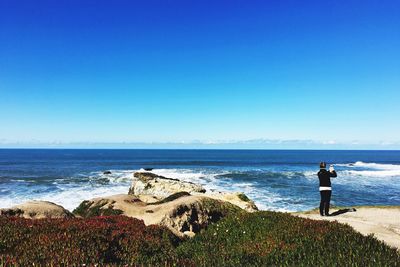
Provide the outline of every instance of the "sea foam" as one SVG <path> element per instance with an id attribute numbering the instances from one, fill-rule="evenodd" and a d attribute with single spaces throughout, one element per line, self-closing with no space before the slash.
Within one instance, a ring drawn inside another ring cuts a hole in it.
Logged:
<path id="1" fill-rule="evenodd" d="M 319 198 L 318 187 L 317 169 L 303 166 L 299 167 L 287 165 L 269 168 L 212 168 L 154 168 L 152 172 L 163 176 L 201 184 L 209 191 L 243 192 L 254 201 L 260 209 L 282 211 L 296 211 L 314 208 Z M 130 169 L 126 170 L 111 169 L 111 174 L 105 174 L 101 171 L 96 171 L 85 173 L 80 173 L 67 177 L 56 178 L 47 184 L 39 183 L 32 179 L 12 179 L 15 181 L 5 180 L 0 187 L 0 207 L 8 207 L 34 199 L 51 201 L 61 205 L 72 211 L 84 200 L 117 194 L 127 194 L 135 171 L 144 171 L 144 169 Z M 400 201 L 397 195 L 393 192 L 400 189 L 400 165 L 375 163 L 369 163 L 358 161 L 353 163 L 335 164 L 338 174 L 337 178 L 332 179 L 334 195 L 340 187 L 347 192 L 363 199 L 379 188 L 391 187 L 385 191 L 392 202 Z M 343 201 L 349 201 L 342 193 Z M 13 187 L 8 183 L 12 181 Z"/>

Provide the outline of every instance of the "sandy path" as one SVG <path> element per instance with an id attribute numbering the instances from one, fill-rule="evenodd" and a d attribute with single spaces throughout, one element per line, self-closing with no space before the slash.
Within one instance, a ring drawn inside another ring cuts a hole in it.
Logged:
<path id="1" fill-rule="evenodd" d="M 346 223 L 353 227 L 356 230 L 365 235 L 372 234 L 377 238 L 383 241 L 389 245 L 395 247 L 400 250 L 400 206 L 395 206 L 393 207 L 356 207 L 356 212 L 348 212 L 330 217 L 321 217 L 318 211 L 314 211 L 295 213 L 293 215 L 312 219 L 321 220 L 337 221 L 341 223 Z M 332 213 L 336 211 L 334 208 L 331 212 Z"/>

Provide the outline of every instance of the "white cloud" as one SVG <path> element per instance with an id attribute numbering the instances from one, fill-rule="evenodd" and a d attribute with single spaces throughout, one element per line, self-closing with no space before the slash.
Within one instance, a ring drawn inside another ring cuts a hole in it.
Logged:
<path id="1" fill-rule="evenodd" d="M 196 148 L 247 149 L 400 149 L 400 142 L 391 141 L 365 142 L 355 140 L 347 141 L 326 140 L 324 141 L 305 139 L 279 139 L 257 138 L 259 139 L 215 140 L 185 140 L 166 142 L 143 142 L 139 141 L 103 142 L 68 142 L 56 141 L 48 142 L 37 140 L 33 140 L 21 142 L 9 140 L 0 139 L 0 148 Z"/>

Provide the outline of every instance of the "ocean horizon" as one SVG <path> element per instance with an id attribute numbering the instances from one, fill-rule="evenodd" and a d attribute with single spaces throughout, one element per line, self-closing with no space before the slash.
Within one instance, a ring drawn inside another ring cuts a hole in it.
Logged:
<path id="1" fill-rule="evenodd" d="M 233 149 L 63 149 L 0 149 L 0 208 L 8 207 L 31 200 L 47 200 L 63 206 L 71 211 L 84 200 L 116 194 L 127 193 L 133 177 L 133 173 L 148 168 L 153 168 L 153 172 L 160 175 L 201 184 L 208 190 L 242 192 L 252 199 L 260 209 L 291 212 L 308 210 L 317 207 L 319 203 L 318 179 L 317 175 L 319 162 L 324 161 L 335 166 L 339 176 L 332 179 L 333 194 L 332 205 L 351 207 L 359 205 L 400 205 L 400 151 L 394 150 L 259 150 Z M 104 174 L 108 170 L 112 174 Z"/>

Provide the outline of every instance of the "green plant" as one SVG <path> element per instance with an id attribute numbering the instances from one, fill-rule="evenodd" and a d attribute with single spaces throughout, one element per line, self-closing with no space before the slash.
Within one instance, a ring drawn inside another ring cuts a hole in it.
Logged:
<path id="1" fill-rule="evenodd" d="M 75 266 L 84 264 L 91 265 L 120 265 L 124 264 L 136 266 L 400 266 L 400 253 L 372 236 L 364 236 L 353 230 L 350 226 L 334 222 L 313 220 L 296 217 L 286 213 L 263 211 L 252 213 L 245 213 L 235 206 L 224 202 L 218 203 L 204 199 L 204 208 L 212 210 L 218 205 L 225 205 L 221 212 L 228 216 L 212 224 L 189 240 L 180 240 L 167 229 L 159 226 L 145 226 L 143 221 L 123 216 L 112 216 L 85 218 L 59 219 L 44 219 L 34 220 L 19 218 L 9 218 L 0 216 L 0 266 L 53 265 Z"/>
<path id="2" fill-rule="evenodd" d="M 208 229 L 195 236 L 192 240 L 183 243 L 177 248 L 178 257 L 189 259 L 193 265 L 198 266 L 318 266 L 399 266 L 400 262 L 400 255 L 397 251 L 371 236 L 364 236 L 354 230 L 349 226 L 335 222 L 319 221 L 295 217 L 285 213 L 263 211 L 254 213 L 240 213 L 223 219 L 217 223 L 212 224 Z"/>
<path id="3" fill-rule="evenodd" d="M 183 191 L 181 192 L 179 192 L 172 194 L 165 198 L 161 200 L 156 202 L 150 203 L 147 205 L 157 205 L 173 201 L 174 200 L 184 196 L 190 196 L 190 193 Z"/>
<path id="4" fill-rule="evenodd" d="M 22 266 L 31 265 L 62 265 L 66 266 L 88 264 L 130 264 L 135 265 L 144 264 L 148 265 L 157 262 L 173 261 L 175 253 L 174 248 L 179 241 L 168 229 L 158 226 L 145 226 L 143 221 L 123 216 L 106 216 L 86 219 L 79 218 L 67 219 L 47 219 L 33 220 L 18 218 L 8 218 L 0 217 L 0 243 L 5 245 L 0 248 L 0 265 L 9 263 Z"/>
<path id="5" fill-rule="evenodd" d="M 243 193 L 239 193 L 241 194 L 238 194 L 238 198 L 243 201 L 248 202 L 251 200 Z"/>
<path id="6" fill-rule="evenodd" d="M 73 212 L 74 214 L 85 218 L 97 216 L 106 216 L 119 215 L 123 214 L 123 211 L 118 209 L 114 209 L 112 205 L 116 202 L 114 201 L 113 200 L 110 204 L 107 200 L 102 200 L 97 203 L 95 203 L 91 201 L 83 201 Z"/>

